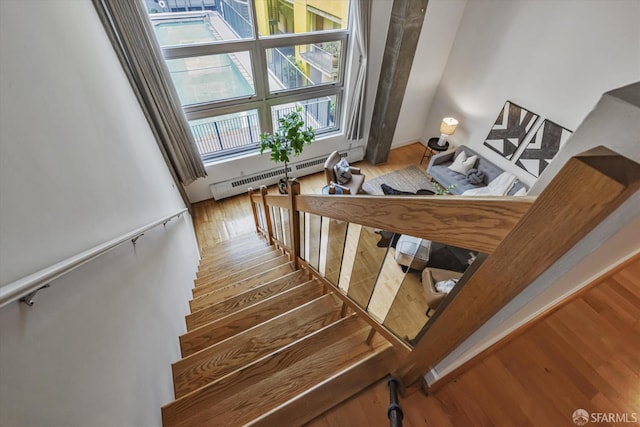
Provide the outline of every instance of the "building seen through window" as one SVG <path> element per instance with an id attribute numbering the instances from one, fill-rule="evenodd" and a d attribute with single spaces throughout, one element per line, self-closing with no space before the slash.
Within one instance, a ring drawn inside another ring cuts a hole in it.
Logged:
<path id="1" fill-rule="evenodd" d="M 272 132 L 278 118 L 300 107 L 306 124 L 315 129 L 318 136 L 339 130 L 345 78 L 344 72 L 349 26 L 349 0 L 145 0 L 150 19 L 199 150 L 204 160 L 256 150 L 259 145 L 259 135 L 264 132 Z"/>

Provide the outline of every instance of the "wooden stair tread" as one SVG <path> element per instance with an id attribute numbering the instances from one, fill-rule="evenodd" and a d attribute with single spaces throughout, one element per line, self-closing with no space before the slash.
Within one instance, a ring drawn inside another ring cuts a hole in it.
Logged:
<path id="1" fill-rule="evenodd" d="M 262 285 L 294 271 L 291 263 L 281 265 L 226 286 L 218 288 L 210 289 L 209 292 L 194 298 L 189 303 L 191 311 L 194 312 L 218 303 L 228 298 L 255 287 Z"/>
<path id="2" fill-rule="evenodd" d="M 200 425 L 242 425 L 258 417 L 265 412 L 275 408 L 296 396 L 340 372 L 375 351 L 365 342 L 371 328 L 363 321 L 352 315 L 339 321 L 280 350 L 254 362 L 186 395 L 162 407 L 163 426 Z"/>
<path id="3" fill-rule="evenodd" d="M 224 265 L 227 262 L 232 262 L 242 257 L 247 254 L 253 257 L 263 253 L 267 253 L 274 250 L 278 250 L 277 246 L 269 245 L 253 245 L 248 247 L 242 248 L 242 252 L 238 254 L 238 251 L 227 252 L 223 251 L 210 254 L 202 254 L 199 268 L 200 270 L 208 268 L 217 268 Z"/>
<path id="4" fill-rule="evenodd" d="M 257 251 L 245 252 L 242 257 L 240 257 L 233 262 L 222 262 L 215 261 L 212 263 L 205 263 L 201 262 L 197 276 L 197 278 L 214 275 L 227 275 L 231 272 L 235 272 L 252 265 L 247 262 L 252 262 L 256 264 L 278 256 L 283 253 L 274 246 L 270 246 L 265 248 L 261 248 Z"/>
<path id="5" fill-rule="evenodd" d="M 185 357 L 265 321 L 321 296 L 323 292 L 322 287 L 318 282 L 312 280 L 271 297 L 217 320 L 190 331 L 179 337 L 183 357 Z"/>
<path id="6" fill-rule="evenodd" d="M 223 240 L 219 241 L 207 246 L 208 247 L 201 252 L 204 253 L 214 251 L 221 248 L 231 248 L 256 242 L 267 244 L 266 240 L 257 233 L 253 232 L 238 236 L 235 236 L 227 240 Z"/>
<path id="7" fill-rule="evenodd" d="M 276 258 L 262 262 L 244 270 L 219 278 L 215 277 L 208 277 L 204 279 L 195 279 L 196 287 L 192 289 L 195 297 L 209 292 L 214 289 L 223 287 L 243 279 L 254 276 L 274 267 L 284 264 L 289 262 L 289 258 L 285 255 L 281 255 Z"/>
<path id="8" fill-rule="evenodd" d="M 210 247 L 205 250 L 201 251 L 201 258 L 209 261 L 218 260 L 234 259 L 233 257 L 240 255 L 244 252 L 251 250 L 252 251 L 262 248 L 271 246 L 265 240 L 256 237 L 254 240 L 243 240 L 233 241 L 233 243 L 224 244 L 220 244 Z"/>
<path id="9" fill-rule="evenodd" d="M 205 307 L 186 316 L 187 331 L 189 331 L 228 315 L 245 307 L 251 305 L 283 291 L 290 289 L 309 280 L 309 275 L 307 271 L 303 270 L 296 270 L 276 279 L 256 287 L 250 288 L 239 293 L 238 289 L 235 290 L 235 295 L 227 298 L 215 304 Z"/>
<path id="10" fill-rule="evenodd" d="M 263 240 L 262 236 L 254 231 L 250 231 L 252 232 L 248 232 L 241 234 L 231 236 L 227 239 L 223 240 L 219 240 L 213 243 L 211 246 L 222 245 L 232 243 L 236 241 L 243 240 L 249 240 L 254 239 L 252 240 L 258 239 Z"/>
<path id="11" fill-rule="evenodd" d="M 248 255 L 253 258 L 262 254 L 271 252 L 278 249 L 274 246 L 264 246 L 255 246 L 243 249 L 239 249 L 232 251 L 222 251 L 213 255 L 202 255 L 200 261 L 198 268 L 198 273 L 203 273 L 214 268 L 218 272 L 218 269 L 228 264 L 233 264 L 244 258 Z"/>
<path id="12" fill-rule="evenodd" d="M 239 260 L 233 263 L 226 263 L 224 268 L 215 271 L 207 270 L 203 270 L 199 271 L 195 282 L 201 287 L 201 284 L 219 282 L 230 276 L 234 275 L 251 268 L 255 266 L 282 256 L 286 256 L 275 248 L 269 252 L 256 257 L 246 256 Z"/>
<path id="13" fill-rule="evenodd" d="M 199 388 L 255 359 L 259 358 L 322 328 L 340 319 L 341 304 L 331 295 L 324 295 L 305 304 L 209 347 L 179 361 L 172 365 L 175 393 L 176 399 Z"/>
<path id="14" fill-rule="evenodd" d="M 248 423 L 247 426 L 258 427 L 267 427 L 283 425 L 303 425 L 337 405 L 343 402 L 389 374 L 398 364 L 398 353 L 389 342 L 385 340 L 385 343 L 377 347 L 376 350 L 354 364 L 344 369 L 326 380 L 299 394 L 293 398 Z"/>

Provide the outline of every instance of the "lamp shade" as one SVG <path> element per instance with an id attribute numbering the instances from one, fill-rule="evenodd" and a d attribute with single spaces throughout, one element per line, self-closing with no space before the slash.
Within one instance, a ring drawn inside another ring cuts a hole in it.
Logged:
<path id="1" fill-rule="evenodd" d="M 459 121 L 454 118 L 449 117 L 443 119 L 440 126 L 440 130 L 441 134 L 448 135 L 452 135 L 455 131 Z"/>

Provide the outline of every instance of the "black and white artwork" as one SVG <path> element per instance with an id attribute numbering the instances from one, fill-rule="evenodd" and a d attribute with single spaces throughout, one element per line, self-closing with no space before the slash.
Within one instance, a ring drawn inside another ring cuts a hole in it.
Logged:
<path id="1" fill-rule="evenodd" d="M 513 156 L 524 140 L 527 134 L 532 128 L 539 116 L 507 100 L 497 118 L 494 125 L 485 140 L 483 144 L 507 159 L 511 160 Z"/>
<path id="2" fill-rule="evenodd" d="M 540 175 L 549 164 L 572 133 L 571 131 L 555 123 L 545 119 L 535 132 L 534 136 L 530 139 L 526 146 L 519 156 L 515 160 L 515 164 L 535 177 L 539 177 Z"/>

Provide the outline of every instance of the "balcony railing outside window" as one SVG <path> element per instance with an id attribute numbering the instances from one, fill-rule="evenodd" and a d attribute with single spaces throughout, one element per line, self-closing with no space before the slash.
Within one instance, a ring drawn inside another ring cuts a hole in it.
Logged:
<path id="1" fill-rule="evenodd" d="M 231 114 L 190 121 L 190 126 L 197 146 L 203 158 L 225 155 L 256 149 L 259 145 L 261 130 L 257 109 L 241 113 Z M 301 107 L 301 113 L 306 124 L 316 130 L 329 130 L 336 127 L 334 116 L 336 100 L 334 95 L 325 97 L 284 104 L 272 107 L 274 123 L 272 127 L 277 128 L 277 119 Z"/>
<path id="2" fill-rule="evenodd" d="M 338 54 L 333 54 L 327 51 L 317 44 L 310 44 L 307 52 L 301 52 L 301 57 L 306 61 L 328 75 L 332 76 L 338 73 L 339 59 Z"/>

